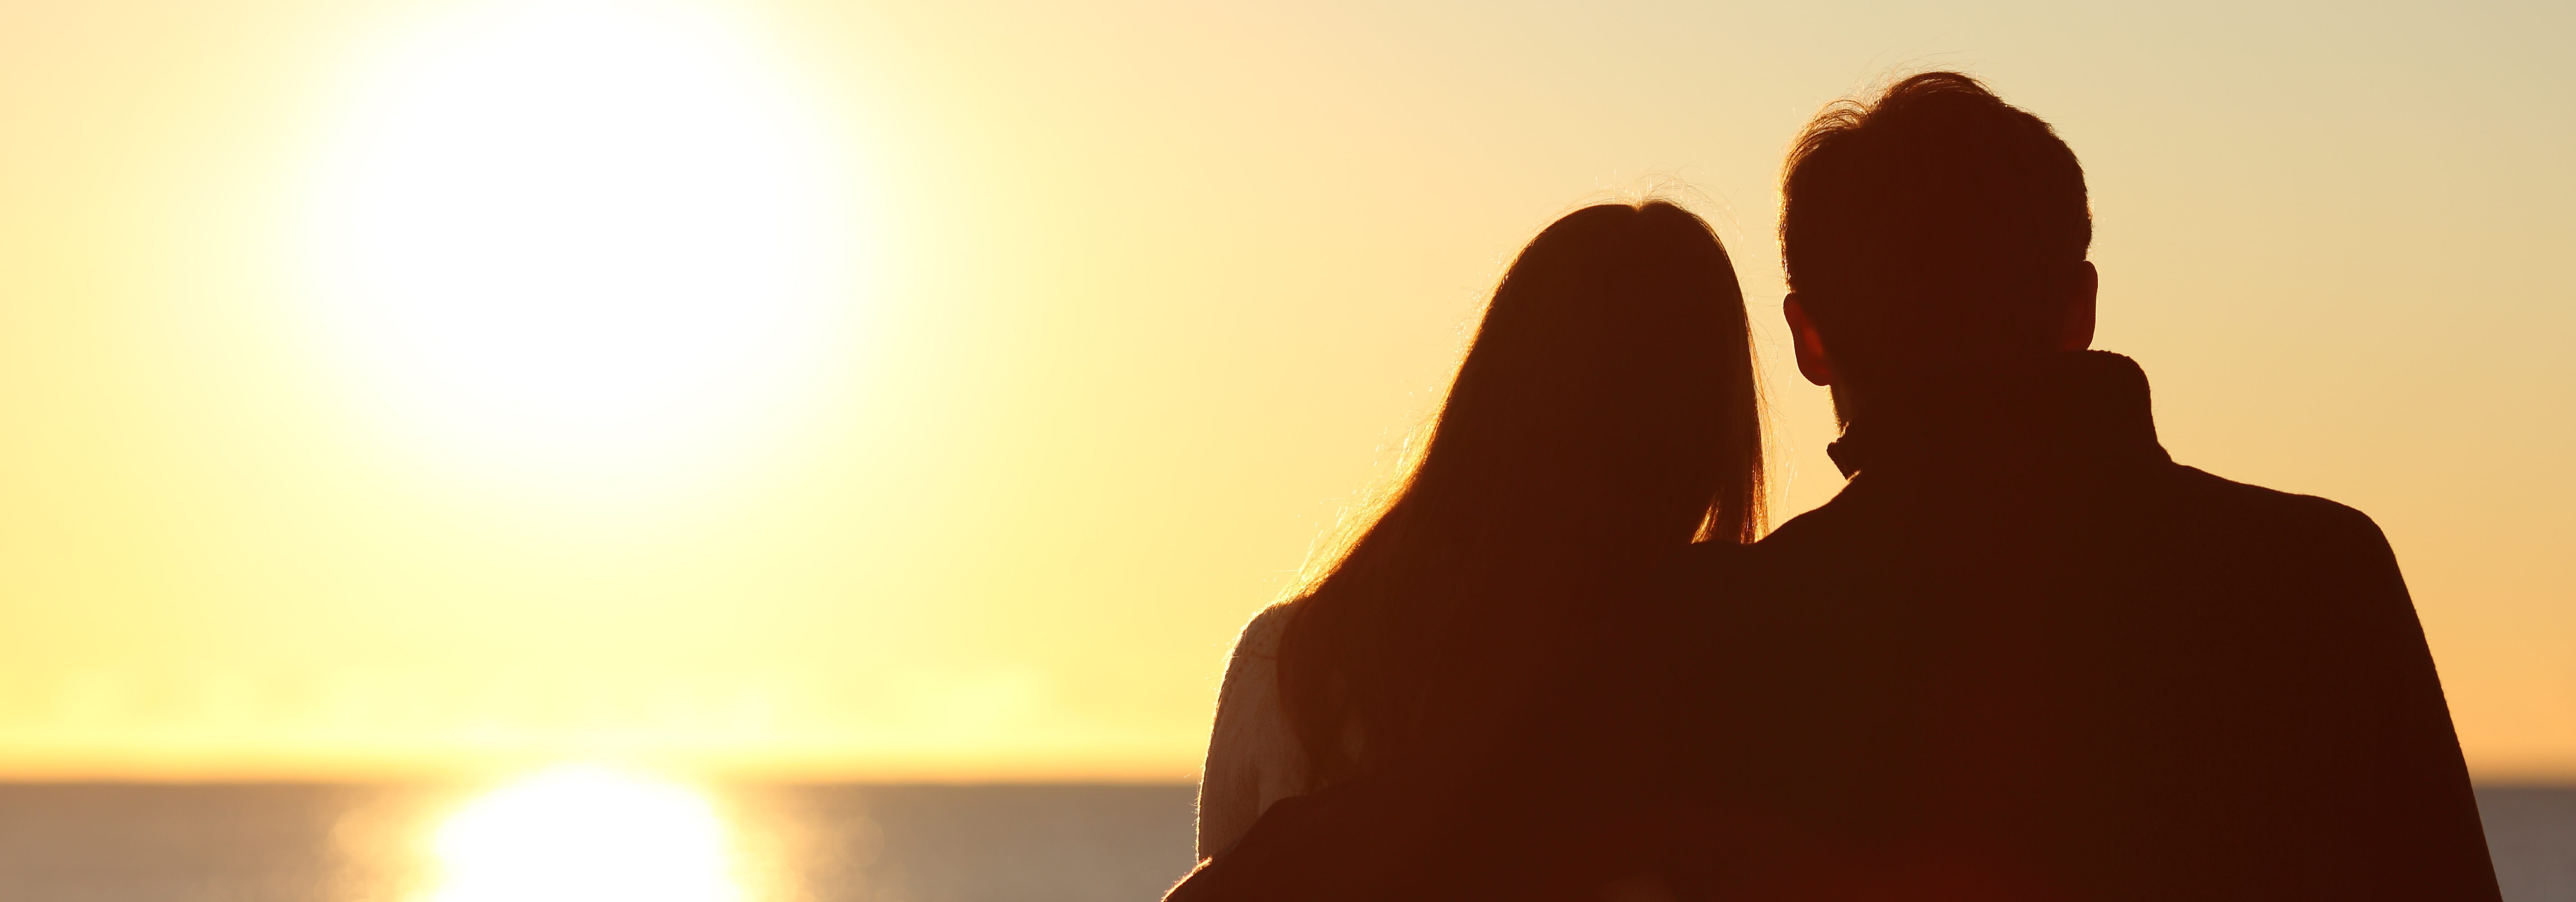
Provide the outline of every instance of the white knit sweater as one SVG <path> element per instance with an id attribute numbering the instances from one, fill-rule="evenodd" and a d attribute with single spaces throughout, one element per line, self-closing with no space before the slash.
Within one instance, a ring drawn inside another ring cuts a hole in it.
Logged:
<path id="1" fill-rule="evenodd" d="M 1251 620 L 1239 636 L 1224 677 L 1199 791 L 1197 851 L 1201 860 L 1212 856 L 1240 838 L 1272 803 L 1312 790 L 1309 763 L 1290 726 L 1280 699 L 1277 657 L 1281 639 L 1295 601 L 1268 608 Z"/>

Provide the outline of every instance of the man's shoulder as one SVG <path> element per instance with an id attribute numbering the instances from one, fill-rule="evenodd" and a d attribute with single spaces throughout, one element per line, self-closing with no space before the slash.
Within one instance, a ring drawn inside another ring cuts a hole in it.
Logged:
<path id="1" fill-rule="evenodd" d="M 1694 543 L 1669 561 L 1658 572 L 1650 596 L 1661 600 L 1668 613 L 1703 614 L 1713 606 L 1736 604 L 1759 595 L 1747 592 L 1749 579 L 1757 572 L 1756 546 L 1724 541 Z"/>
<path id="2" fill-rule="evenodd" d="M 1755 544 L 1707 543 L 1693 546 L 1668 570 L 1650 620 L 1662 634 L 1658 640 L 1688 645 L 1695 654 L 1711 654 L 1748 643 L 1774 647 L 1796 644 L 1811 625 L 1805 622 L 1822 611 L 1816 606 L 1817 570 L 1781 553 L 1772 544 L 1778 533 Z"/>
<path id="3" fill-rule="evenodd" d="M 2185 514 L 2203 520 L 2210 527 L 2230 532 L 2286 538 L 2319 539 L 2384 547 L 2387 541 L 2375 521 L 2359 510 L 2324 497 L 2288 492 L 2231 480 L 2186 465 L 2174 464 L 2168 469 L 2167 499 L 2185 506 Z"/>
<path id="4" fill-rule="evenodd" d="M 1751 546 L 1725 541 L 1707 541 L 1692 544 L 1670 559 L 1664 571 L 1673 575 L 1698 576 L 1722 574 L 1745 566 Z"/>

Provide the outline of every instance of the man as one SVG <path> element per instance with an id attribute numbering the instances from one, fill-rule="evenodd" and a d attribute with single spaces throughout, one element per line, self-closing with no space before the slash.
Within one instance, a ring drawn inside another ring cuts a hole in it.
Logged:
<path id="1" fill-rule="evenodd" d="M 2092 228 L 2077 159 L 2046 124 L 1961 75 L 1935 72 L 1901 81 L 1873 103 L 1829 109 L 1798 141 L 1786 167 L 1781 233 L 1791 292 L 1784 306 L 1802 373 L 1832 390 L 1846 432 L 1829 450 L 1851 483 L 1828 505 L 1789 522 L 1743 558 L 1711 554 L 1684 580 L 1683 599 L 1699 598 L 1685 749 L 1697 749 L 1704 833 L 1684 854 L 1700 891 L 1722 898 L 2494 899 L 2498 896 L 2472 794 L 2430 655 L 2390 548 L 2368 517 L 2330 501 L 2240 485 L 2170 461 L 2155 439 L 2145 376 L 2126 358 L 2089 350 L 2098 277 L 2085 256 Z"/>
<path id="2" fill-rule="evenodd" d="M 1802 373 L 1832 389 L 1845 434 L 1830 450 L 1851 481 L 1835 499 L 1750 548 L 1707 545 L 1532 709 L 1532 727 L 1497 739 L 1493 756 L 1333 789 L 1277 805 L 1244 840 L 1174 892 L 1177 899 L 1549 898 L 1816 899 L 2498 899 L 2477 812 L 2430 656 L 2389 546 L 2366 516 L 2332 502 L 2233 483 L 2172 462 L 2156 441 L 2144 374 L 2127 358 L 2090 350 L 2097 282 L 2082 169 L 2048 125 L 1959 74 L 1907 78 L 1872 103 L 1837 106 L 1812 123 L 1787 162 L 1781 232 L 1792 294 L 1784 305 Z"/>

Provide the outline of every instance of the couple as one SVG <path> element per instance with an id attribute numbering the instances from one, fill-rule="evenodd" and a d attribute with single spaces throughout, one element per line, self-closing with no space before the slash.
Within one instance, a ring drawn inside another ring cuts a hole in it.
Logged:
<path id="1" fill-rule="evenodd" d="M 2171 461 L 2155 437 L 2145 376 L 2129 358 L 2091 350 L 2097 281 L 2083 173 L 2049 126 L 1961 75 L 1931 72 L 1816 118 L 1787 159 L 1781 232 L 1790 293 L 1784 305 L 1802 374 L 1830 390 L 1844 433 L 1828 450 L 1850 482 L 1831 502 L 1763 537 L 1763 434 L 1745 311 L 1728 256 L 1703 222 L 1668 203 L 1588 207 L 1543 230 L 1501 280 L 1418 464 L 1327 573 L 1245 629 L 1227 674 L 1200 791 L 1199 865 L 1169 899 L 2497 899 L 2482 830 L 2436 674 L 2391 549 L 2369 518 L 2332 502 L 2230 482 Z"/>

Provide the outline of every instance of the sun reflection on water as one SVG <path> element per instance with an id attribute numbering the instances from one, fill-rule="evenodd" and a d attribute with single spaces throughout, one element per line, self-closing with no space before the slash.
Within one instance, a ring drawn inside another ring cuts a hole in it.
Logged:
<path id="1" fill-rule="evenodd" d="M 470 800 L 438 826 L 432 841 L 440 872 L 438 887 L 421 902 L 746 902 L 736 835 L 710 798 L 700 790 L 643 775 L 599 766 L 569 765 L 543 771 Z"/>

